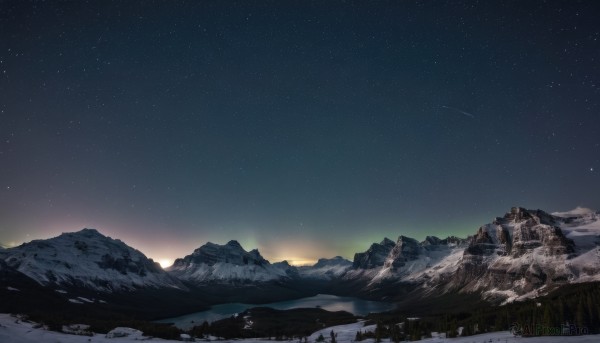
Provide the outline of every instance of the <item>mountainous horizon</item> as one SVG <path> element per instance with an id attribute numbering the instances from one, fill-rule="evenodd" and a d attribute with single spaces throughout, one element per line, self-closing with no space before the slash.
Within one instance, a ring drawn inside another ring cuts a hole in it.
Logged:
<path id="1" fill-rule="evenodd" d="M 116 322 L 105 319 L 118 316 L 123 322 L 137 317 L 146 320 L 166 320 L 202 311 L 219 304 L 267 304 L 310 298 L 322 293 L 337 299 L 347 298 L 388 304 L 395 314 L 432 316 L 429 320 L 438 322 L 447 315 L 460 317 L 469 312 L 469 332 L 477 332 L 477 314 L 484 307 L 495 323 L 486 325 L 491 329 L 505 328 L 509 323 L 502 313 L 520 314 L 521 309 L 531 309 L 535 318 L 537 306 L 543 306 L 545 313 L 557 312 L 554 320 L 565 321 L 576 315 L 578 326 L 596 318 L 593 311 L 584 316 L 584 309 L 593 306 L 600 281 L 600 212 L 579 208 L 571 211 L 550 213 L 513 206 L 508 212 L 481 226 L 466 238 L 428 236 L 422 241 L 401 234 L 394 240 L 387 238 L 371 243 L 367 250 L 355 252 L 352 261 L 342 257 L 322 258 L 310 266 L 294 266 L 284 261 L 270 263 L 257 249 L 247 250 L 235 239 L 224 244 L 206 243 L 177 259 L 173 265 L 164 269 L 157 263 L 121 240 L 108 237 L 93 229 L 64 233 L 56 237 L 30 241 L 19 246 L 0 250 L 0 313 L 31 313 L 51 321 L 58 315 L 65 316 L 60 323 L 85 317 L 112 325 Z M 312 322 L 324 315 L 323 308 L 308 316 L 312 309 L 305 308 L 305 320 Z M 451 334 L 458 326 L 447 322 L 446 330 Z M 241 337 L 245 334 L 228 332 L 218 334 Z M 211 330 L 225 324 L 217 320 Z M 389 313 L 378 313 L 378 317 L 395 316 Z M 559 309 L 566 303 L 570 305 L 565 311 Z M 266 321 L 271 328 L 274 317 Z"/>
<path id="2" fill-rule="evenodd" d="M 360 319 L 314 302 L 299 311 L 232 310 L 220 324 L 195 323 L 192 333 L 152 321 L 180 317 L 221 305 L 289 302 L 321 295 L 351 299 L 352 306 L 380 301 L 392 307 L 364 317 L 374 330 L 339 339 L 325 331 L 324 343 L 400 341 L 432 337 L 434 331 L 450 336 L 507 329 L 511 322 L 541 324 L 555 334 L 562 325 L 572 325 L 600 334 L 600 84 L 600 1 L 420 1 L 1 1 L 0 14 L 0 313 L 24 314 L 56 331 L 78 322 L 107 333 L 117 325 L 146 330 L 149 336 L 185 339 L 181 335 L 230 339 L 262 337 L 303 342 L 326 322 L 340 324 Z"/>
<path id="3" fill-rule="evenodd" d="M 173 265 L 164 269 L 140 252 L 128 246 L 124 242 L 103 235 L 95 229 L 86 229 L 45 240 L 36 240 L 0 251 L 0 260 L 7 266 L 45 286 L 85 288 L 108 293 L 148 289 L 175 289 L 186 292 L 192 289 L 216 284 L 228 287 L 237 285 L 268 284 L 313 283 L 313 289 L 339 288 L 333 292 L 346 292 L 377 298 L 398 298 L 404 292 L 416 292 L 425 296 L 432 292 L 442 294 L 452 292 L 479 294 L 482 298 L 494 302 L 511 302 L 518 299 L 535 298 L 565 284 L 600 281 L 600 250 L 600 213 L 584 208 L 550 214 L 543 211 L 513 207 L 510 211 L 477 229 L 474 234 L 464 238 L 450 236 L 443 238 L 428 236 L 421 241 L 400 234 L 396 241 L 384 237 L 380 243 L 372 243 L 366 251 L 355 253 L 352 261 L 339 257 L 321 259 L 311 266 L 294 266 L 284 261 L 270 263 L 257 249 L 247 251 L 234 239 L 223 245 L 207 242 L 187 255 L 177 259 Z"/>
<path id="4" fill-rule="evenodd" d="M 581 215 L 592 213 L 597 213 L 598 211 L 588 208 L 580 206 L 577 206 L 571 210 L 562 212 L 554 212 L 550 214 L 558 216 Z M 292 260 L 285 259 L 270 261 L 273 262 L 284 262 L 284 261 L 296 266 L 307 266 L 312 265 L 318 262 L 318 260 L 311 261 L 307 263 L 294 264 Z M 74 233 L 86 230 L 95 231 L 102 235 L 110 238 L 110 236 L 102 234 L 102 229 L 87 227 L 86 228 L 82 228 L 78 231 L 66 232 L 62 233 Z M 39 239 L 32 239 L 31 241 L 23 242 L 20 244 L 16 244 L 11 246 L 0 244 L 0 249 L 10 249 Z M 333 258 L 340 256 L 350 261 L 355 256 L 344 256 L 340 254 L 332 253 L 331 257 L 322 256 L 319 258 Z M 243 237 L 230 238 L 227 242 L 222 243 L 223 245 L 227 245 L 231 243 L 235 243 L 241 246 L 239 242 Z M 170 261 L 171 263 L 165 266 L 158 257 L 157 259 L 152 259 L 160 263 L 163 268 L 170 267 L 176 260 Z M 461 237 L 451 233 L 445 238 L 456 237 L 466 239 L 472 235 Z M 209 244 L 219 245 L 219 243 L 207 241 L 201 246 Z M 423 233 L 423 242 L 430 236 L 427 233 Z M 388 240 L 394 242 L 388 237 L 383 237 L 383 241 Z M 258 251 L 258 247 L 249 248 Z M 514 208 L 523 208 L 521 207 L 511 207 Z M 372 243 L 366 243 L 367 246 Z M 168 240 L 164 243 L 168 244 Z M 148 256 L 150 255 L 146 254 L 144 255 Z"/>

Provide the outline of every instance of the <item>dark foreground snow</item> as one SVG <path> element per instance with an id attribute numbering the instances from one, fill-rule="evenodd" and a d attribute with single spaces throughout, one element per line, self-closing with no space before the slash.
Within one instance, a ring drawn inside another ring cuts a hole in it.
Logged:
<path id="1" fill-rule="evenodd" d="M 95 342 L 118 343 L 147 341 L 154 342 L 176 342 L 153 338 L 144 337 L 139 331 L 126 328 L 118 328 L 114 330 L 112 335 L 98 334 L 91 336 L 84 336 L 59 333 L 46 330 L 35 323 L 25 321 L 9 314 L 0 314 L 0 342 L 23 343 L 42 343 L 46 342 L 77 343 Z M 501 343 L 561 343 L 565 342 L 588 343 L 600 342 L 600 335 L 544 337 L 523 338 L 514 336 L 508 332 L 497 332 L 473 336 L 449 339 L 439 338 L 431 338 L 419 341 L 429 343 L 439 342 L 458 343 L 496 342 Z M 337 335 L 337 339 L 339 343 L 353 342 L 357 331 L 373 331 L 375 326 L 366 326 L 361 322 L 357 323 L 330 327 L 314 333 L 307 340 L 314 343 L 321 332 L 328 342 L 332 329 Z M 235 343 L 273 343 L 273 340 L 261 339 L 249 339 L 245 340 L 234 340 Z M 373 343 L 373 340 L 364 340 L 365 343 Z M 110 337 L 124 335 L 124 337 Z M 229 341 L 217 341 L 223 343 Z"/>

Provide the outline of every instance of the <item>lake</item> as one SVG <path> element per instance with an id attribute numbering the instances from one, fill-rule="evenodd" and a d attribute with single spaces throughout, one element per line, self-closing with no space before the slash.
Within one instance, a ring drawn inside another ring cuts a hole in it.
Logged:
<path id="1" fill-rule="evenodd" d="M 320 294 L 315 296 L 286 301 L 263 304 L 228 303 L 213 306 L 208 310 L 177 317 L 158 320 L 159 323 L 174 323 L 178 328 L 185 329 L 189 329 L 196 325 L 200 325 L 205 321 L 211 322 L 228 317 L 246 310 L 253 307 L 269 307 L 274 309 L 285 310 L 297 308 L 310 308 L 319 307 L 328 311 L 346 311 L 356 315 L 365 315 L 369 313 L 373 313 L 382 312 L 394 309 L 394 305 L 389 303 L 364 300 L 352 297 L 342 297 L 331 295 Z"/>

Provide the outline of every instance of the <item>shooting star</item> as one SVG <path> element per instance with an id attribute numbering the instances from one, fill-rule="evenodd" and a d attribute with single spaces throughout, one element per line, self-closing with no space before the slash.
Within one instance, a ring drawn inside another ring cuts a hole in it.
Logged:
<path id="1" fill-rule="evenodd" d="M 452 110 L 460 113 L 473 119 L 476 117 L 472 114 L 468 112 L 461 110 L 460 109 L 448 106 L 442 105 L 441 107 L 443 108 Z"/>

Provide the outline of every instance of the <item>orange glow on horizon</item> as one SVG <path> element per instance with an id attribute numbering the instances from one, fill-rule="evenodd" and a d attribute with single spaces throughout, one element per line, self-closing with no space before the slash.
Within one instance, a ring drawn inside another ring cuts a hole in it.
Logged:
<path id="1" fill-rule="evenodd" d="M 286 260 L 290 265 L 295 266 L 310 266 L 314 265 L 317 261 L 318 260 L 305 259 L 297 258 L 294 258 L 290 259 L 279 259 L 282 260 Z"/>
<path id="2" fill-rule="evenodd" d="M 158 262 L 161 266 L 164 269 L 172 265 L 174 261 L 171 259 L 159 259 Z"/>

